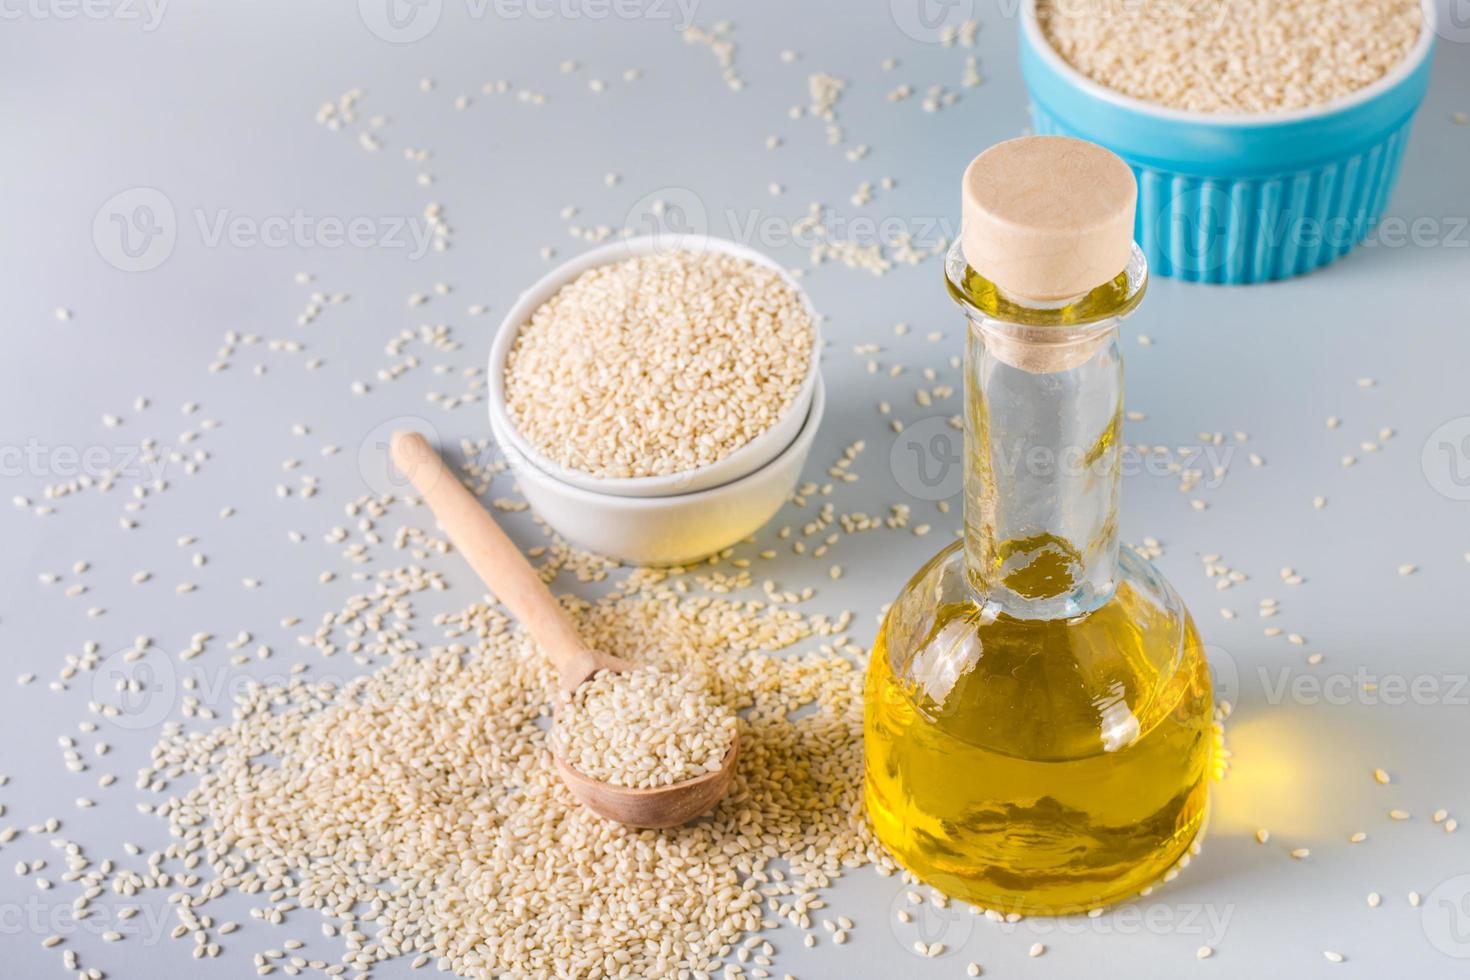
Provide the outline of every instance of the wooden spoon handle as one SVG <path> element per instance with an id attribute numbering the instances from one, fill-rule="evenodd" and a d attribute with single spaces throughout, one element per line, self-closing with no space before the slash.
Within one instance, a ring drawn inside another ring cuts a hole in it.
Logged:
<path id="1" fill-rule="evenodd" d="M 487 587 L 511 612 L 564 675 L 580 671 L 592 655 L 568 616 L 524 556 L 474 496 L 461 483 L 426 439 L 417 432 L 399 431 L 392 438 L 391 451 L 394 464 L 409 479 L 428 504 L 443 529 Z"/>

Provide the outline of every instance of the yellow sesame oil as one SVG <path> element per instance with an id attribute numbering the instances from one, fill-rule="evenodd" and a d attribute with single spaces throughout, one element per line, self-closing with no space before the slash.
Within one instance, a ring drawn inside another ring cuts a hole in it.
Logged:
<path id="1" fill-rule="evenodd" d="M 902 865 L 951 896 L 1005 912 L 1062 914 L 1108 904 L 1155 882 L 1186 853 L 1203 822 L 1214 732 L 1210 680 L 1194 624 L 1173 619 L 1124 583 L 1109 603 L 1077 620 L 1025 621 L 1000 615 L 989 621 L 975 605 L 953 604 L 935 611 L 929 647 L 967 645 L 984 652 L 953 679 L 935 683 L 921 672 L 896 673 L 883 626 L 875 644 L 866 683 L 866 794 L 869 813 L 879 838 Z M 1179 651 L 1160 663 L 1157 649 Z"/>
<path id="2" fill-rule="evenodd" d="M 951 291 L 972 320 L 966 355 L 965 540 L 953 543 L 919 570 L 888 609 L 874 644 L 865 689 L 865 793 L 876 835 L 902 865 L 948 895 L 1005 913 L 1064 914 L 1106 905 L 1152 885 L 1188 855 L 1204 822 L 1215 732 L 1212 686 L 1200 638 L 1182 602 L 1151 564 L 1117 543 L 1116 504 L 1123 380 L 1114 324 L 1137 304 L 1142 292 L 1143 267 L 1066 306 L 1030 312 L 1011 306 L 959 258 L 948 269 Z M 985 336 L 996 321 L 1046 327 L 1099 324 L 1083 352 L 1056 371 L 1021 368 L 1004 340 Z M 1034 451 L 1048 421 L 1065 418 L 1051 442 L 1076 446 L 1086 472 L 1075 479 L 1019 476 L 1000 467 L 1002 439 L 1013 437 Z"/>

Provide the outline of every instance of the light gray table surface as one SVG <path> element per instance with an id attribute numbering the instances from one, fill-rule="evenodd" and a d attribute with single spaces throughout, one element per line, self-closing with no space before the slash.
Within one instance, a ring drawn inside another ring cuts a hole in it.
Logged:
<path id="1" fill-rule="evenodd" d="M 1 823 L 21 832 L 0 848 L 0 978 L 62 976 L 51 932 L 110 977 L 149 979 L 253 976 L 250 954 L 302 933 L 313 957 L 337 958 L 314 928 L 275 929 L 248 918 L 238 897 L 219 904 L 246 924 L 209 963 L 161 935 L 174 920 L 155 891 L 121 943 L 103 943 L 100 918 L 68 924 L 72 888 L 38 889 L 65 868 L 53 837 L 126 862 L 121 842 L 166 846 L 165 823 L 137 812 L 133 779 L 178 695 L 145 724 L 79 732 L 106 666 L 141 633 L 171 657 L 198 631 L 214 632 L 209 677 L 261 676 L 316 657 L 279 624 L 290 613 L 312 623 L 360 586 L 316 577 L 343 564 L 323 537 L 351 498 L 380 489 L 371 459 L 386 424 L 418 416 L 447 441 L 488 436 L 483 402 L 445 410 L 426 394 L 468 390 L 430 365 L 482 366 L 498 317 L 552 262 L 584 249 L 567 226 L 642 227 L 653 199 L 671 201 L 694 229 L 741 237 L 795 267 L 808 265 L 806 249 L 781 237 L 819 200 L 834 231 L 860 233 L 862 218 L 910 228 L 924 246 L 956 222 L 958 175 L 972 155 L 1027 126 L 1012 4 L 965 0 L 929 13 L 982 21 L 974 47 L 948 46 L 904 4 L 662 2 L 637 17 L 601 16 L 592 0 L 495 5 L 429 0 L 409 19 L 388 22 L 379 3 L 242 3 L 27 0 L 4 6 L 0 37 L 0 309 L 0 443 L 6 492 L 31 504 L 0 507 Z M 1389 214 L 1429 222 L 1418 243 L 1379 242 L 1308 278 L 1253 288 L 1204 288 L 1159 279 L 1125 333 L 1131 442 L 1188 449 L 1224 433 L 1208 462 L 1226 472 L 1187 496 L 1169 474 L 1141 472 L 1124 480 L 1124 538 L 1160 540 L 1159 564 L 1192 607 L 1236 711 L 1228 730 L 1234 769 L 1218 787 L 1204 855 L 1173 885 L 1099 919 L 1030 920 L 1003 928 L 966 915 L 924 925 L 953 952 L 924 961 L 891 911 L 900 885 L 863 870 L 832 889 L 832 906 L 857 921 L 850 944 L 805 950 L 791 930 L 778 931 L 779 967 L 804 979 L 882 976 L 960 977 L 973 959 L 993 977 L 1462 976 L 1470 965 L 1470 828 L 1447 835 L 1431 813 L 1469 818 L 1470 338 L 1469 129 L 1451 116 L 1470 109 L 1470 56 L 1462 32 L 1446 31 Z M 878 512 L 905 501 L 947 533 L 959 523 L 906 490 L 877 400 L 913 425 L 936 413 L 913 403 L 923 366 L 956 386 L 962 327 L 933 259 L 879 276 L 829 261 L 803 280 L 826 320 L 829 409 L 808 472 L 816 480 L 843 445 L 864 438 L 858 481 L 835 493 L 841 510 Z M 893 532 L 846 538 L 821 562 L 785 551 L 763 571 L 785 582 L 818 586 L 810 610 L 853 610 L 865 646 L 877 611 L 940 540 Z M 450 325 L 457 352 L 415 347 L 425 363 L 389 384 L 377 381 L 391 338 L 422 323 Z M 126 508 L 146 440 L 206 456 L 195 475 L 167 460 L 167 489 Z M 838 146 L 815 118 L 790 119 L 815 72 L 843 78 Z M 727 17 L 741 91 L 730 89 L 710 48 L 681 41 L 682 22 L 709 29 Z M 46 500 L 45 487 L 114 464 L 128 469 L 115 488 Z M 277 651 L 272 661 L 227 669 L 222 644 L 244 629 Z M 453 244 L 443 253 L 414 245 L 427 204 L 440 201 Z M 435 562 L 455 583 L 439 608 L 464 606 L 480 592 L 456 556 Z M 360 88 L 355 121 L 334 131 L 315 120 L 319 105 Z M 52 689 L 61 669 L 91 641 L 104 664 Z M 296 320 L 314 289 L 349 296 L 304 327 Z M 1222 593 L 1200 558 L 1209 553 L 1248 578 Z M 236 347 L 227 371 L 207 370 L 229 330 L 262 338 Z M 89 769 L 67 772 L 59 737 L 77 737 Z M 316 497 L 275 495 L 307 473 L 320 480 Z M 937 113 L 920 104 L 934 84 L 960 96 Z M 984 84 L 963 86 L 966 58 L 977 57 Z M 1269 624 L 1306 638 L 1302 647 L 1262 633 Z M 871 204 L 848 203 L 861 181 L 873 182 Z M 510 520 L 522 541 L 535 536 L 526 514 Z M 228 685 L 200 694 L 223 713 Z M 46 870 L 19 877 L 10 868 L 39 858 Z M 1262 621 L 1256 606 L 1271 596 L 1281 614 Z M 376 132 L 381 149 L 364 151 L 358 132 Z M 514 83 L 510 94 L 482 94 L 497 79 Z M 56 834 L 28 830 L 56 816 Z M 374 975 L 408 976 L 402 961 Z"/>

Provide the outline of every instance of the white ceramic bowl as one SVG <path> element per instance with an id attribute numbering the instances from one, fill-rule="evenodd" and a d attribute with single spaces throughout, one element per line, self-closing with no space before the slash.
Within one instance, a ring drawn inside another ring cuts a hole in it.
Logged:
<path id="1" fill-rule="evenodd" d="M 818 319 L 805 291 L 780 265 L 758 251 L 728 240 L 692 235 L 678 246 L 684 251 L 720 253 L 744 259 L 775 270 L 800 299 L 812 321 L 813 347 L 809 368 L 795 399 L 772 427 L 723 459 L 702 467 L 663 476 L 628 478 L 604 478 L 563 466 L 540 454 L 514 426 L 505 406 L 504 365 L 517 334 L 534 312 L 560 289 L 587 270 L 642 255 L 671 251 L 667 237 L 643 236 L 599 246 L 559 266 L 523 293 L 504 317 L 491 348 L 488 367 L 489 413 L 501 443 L 533 462 L 536 468 L 568 485 L 601 494 L 635 497 L 655 497 L 696 491 L 721 486 L 745 476 L 768 464 L 792 443 L 807 417 L 819 373 L 820 333 Z"/>
<path id="2" fill-rule="evenodd" d="M 767 523 L 795 490 L 825 409 L 825 390 L 818 376 L 809 410 L 794 440 L 763 467 L 732 482 L 695 492 L 659 497 L 634 497 L 592 492 L 573 485 L 536 467 L 532 460 L 514 450 L 501 423 L 492 416 L 492 431 L 509 459 L 524 497 L 539 516 L 566 539 L 588 550 L 637 565 L 673 565 L 693 562 L 745 539 Z"/>

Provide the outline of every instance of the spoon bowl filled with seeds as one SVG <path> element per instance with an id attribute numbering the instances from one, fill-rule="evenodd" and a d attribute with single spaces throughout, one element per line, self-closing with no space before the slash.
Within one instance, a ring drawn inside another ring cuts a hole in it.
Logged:
<path id="1" fill-rule="evenodd" d="M 452 542 L 491 591 L 507 607 L 556 668 L 558 689 L 551 742 L 559 775 L 577 799 L 602 817 L 636 827 L 659 828 L 676 826 L 707 813 L 724 797 L 733 779 L 738 752 L 738 725 L 734 713 L 711 696 L 699 679 L 633 663 L 590 648 L 527 560 L 420 433 L 398 432 L 392 437 L 392 460 L 423 497 Z"/>
<path id="2" fill-rule="evenodd" d="M 649 666 L 615 672 L 603 670 L 562 697 L 551 736 L 559 774 L 576 797 L 593 811 L 634 826 L 659 828 L 682 824 L 711 810 L 725 794 L 732 779 L 738 754 L 737 720 L 734 714 L 713 701 L 698 678 L 683 677 Z"/>

